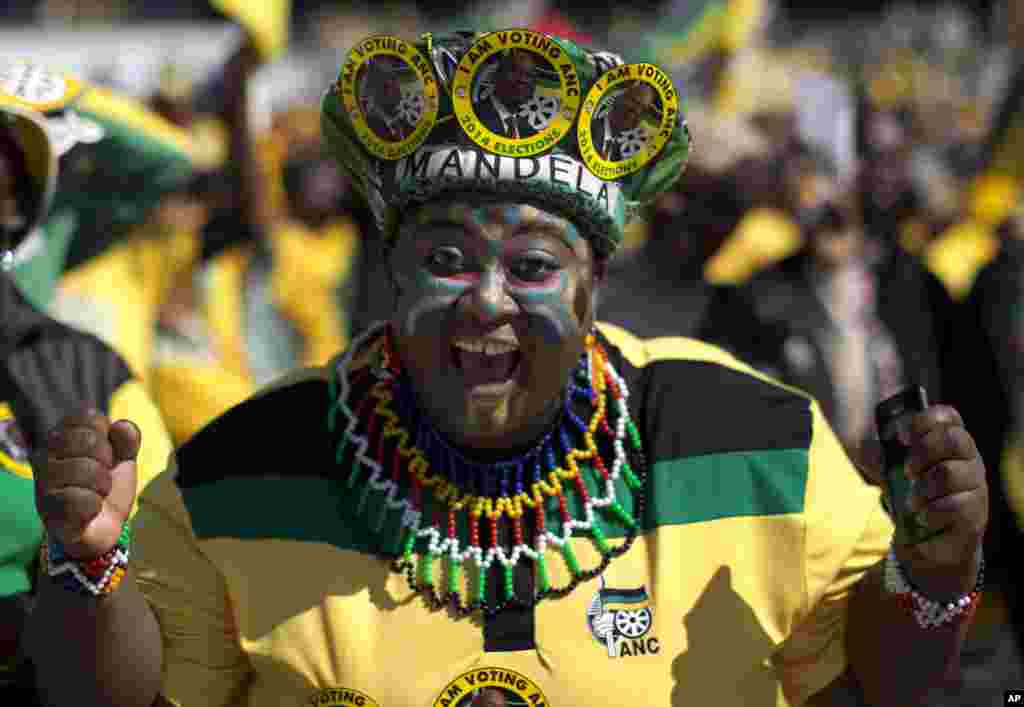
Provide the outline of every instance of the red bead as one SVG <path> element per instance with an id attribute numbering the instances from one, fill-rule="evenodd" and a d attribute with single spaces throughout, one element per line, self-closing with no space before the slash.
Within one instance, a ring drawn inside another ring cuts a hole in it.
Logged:
<path id="1" fill-rule="evenodd" d="M 594 462 L 599 471 L 602 475 L 604 479 L 608 479 L 610 475 L 604 463 L 602 458 L 597 454 L 594 458 Z"/>
<path id="2" fill-rule="evenodd" d="M 564 496 L 560 492 L 559 497 L 559 506 L 560 514 L 564 522 L 565 521 L 573 520 L 572 519 L 567 509 L 565 500 Z"/>
<path id="3" fill-rule="evenodd" d="M 454 511 L 449 511 L 448 520 L 448 538 L 455 538 L 456 522 L 455 515 Z"/>
<path id="4" fill-rule="evenodd" d="M 401 469 L 399 448 L 397 444 L 393 452 L 392 463 L 392 481 L 397 484 L 399 482 Z M 378 450 L 377 459 L 383 459 L 383 436 L 382 434 Z"/>
<path id="5" fill-rule="evenodd" d="M 521 523 L 518 517 L 513 520 L 513 532 L 515 541 L 517 545 L 523 544 L 523 531 Z"/>
<path id="6" fill-rule="evenodd" d="M 586 503 L 589 499 L 589 495 L 586 487 L 580 475 L 578 473 L 574 480 L 578 491 L 582 499 Z"/>

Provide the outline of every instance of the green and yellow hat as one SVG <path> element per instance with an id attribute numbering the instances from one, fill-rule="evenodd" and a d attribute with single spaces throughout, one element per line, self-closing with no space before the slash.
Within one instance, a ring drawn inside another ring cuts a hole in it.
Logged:
<path id="1" fill-rule="evenodd" d="M 627 64 L 616 54 L 588 50 L 570 41 L 524 28 L 485 33 L 425 34 L 415 43 L 387 35 L 370 36 L 353 46 L 322 103 L 323 130 L 327 144 L 369 204 L 386 239 L 392 239 L 406 207 L 455 194 L 497 195 L 534 204 L 570 218 L 586 233 L 599 254 L 607 257 L 622 243 L 625 225 L 637 215 L 641 206 L 673 185 L 685 167 L 691 140 L 680 108 L 681 96 L 667 73 L 652 63 Z"/>
<path id="2" fill-rule="evenodd" d="M 191 177 L 196 159 L 196 146 L 188 133 L 165 120 L 140 102 L 29 60 L 0 61 L 0 105 L 15 106 L 43 117 L 60 165 L 60 183 L 54 196 L 51 219 L 73 216 L 77 240 L 89 242 L 96 250 L 105 247 L 111 239 L 144 220 L 148 211 L 170 191 L 182 188 Z"/>
<path id="3" fill-rule="evenodd" d="M 0 98 L 0 120 L 25 158 L 25 167 L 32 184 L 31 213 L 22 214 L 24 221 L 14 232 L 7 234 L 12 241 L 6 245 L 15 246 L 44 219 L 50 207 L 55 190 L 58 168 L 57 155 L 44 122 L 38 114 L 4 101 Z"/>

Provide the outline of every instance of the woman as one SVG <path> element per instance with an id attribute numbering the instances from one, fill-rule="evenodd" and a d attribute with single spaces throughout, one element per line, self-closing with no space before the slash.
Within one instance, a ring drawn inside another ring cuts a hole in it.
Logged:
<path id="1" fill-rule="evenodd" d="M 812 400 L 767 381 L 713 348 L 680 338 L 641 342 L 620 329 L 594 326 L 595 295 L 627 214 L 676 180 L 689 147 L 672 86 L 655 66 L 627 65 L 546 35 L 514 29 L 489 35 L 426 36 L 417 46 L 392 37 L 370 37 L 356 47 L 324 101 L 324 132 L 344 168 L 373 207 L 388 241 L 397 303 L 390 321 L 371 329 L 327 368 L 304 371 L 224 414 L 179 449 L 172 467 L 142 495 L 139 522 L 125 525 L 137 435 L 99 415 L 71 416 L 54 437 L 39 494 L 54 553 L 72 568 L 96 559 L 116 576 L 89 600 L 49 584 L 32 640 L 42 671 L 40 684 L 53 704 L 282 705 L 316 699 L 316 704 L 466 705 L 485 687 L 526 704 L 726 704 L 832 703 L 853 674 L 870 699 L 886 707 L 911 701 L 949 668 L 978 577 L 977 541 L 985 523 L 984 472 L 954 412 L 942 407 L 913 418 L 911 474 L 940 465 L 921 488 L 931 520 L 951 528 L 941 539 L 915 549 L 897 548 L 883 565 L 892 530 L 875 490 L 860 480 Z M 524 143 L 482 132 L 471 101 L 475 71 L 511 44 L 557 65 L 559 107 L 548 125 Z M 588 115 L 604 90 L 642 75 L 656 85 L 665 122 L 641 160 L 609 166 L 591 158 Z M 423 84 L 415 143 L 383 143 L 360 122 L 354 81 L 361 63 L 382 52 L 408 60 Z M 932 595 L 966 594 L 956 608 L 927 614 L 939 628 L 926 631 L 904 607 L 916 604 L 923 623 L 927 599 L 907 596 L 906 571 Z M 881 647 L 912 643 L 918 661 L 883 661 Z M 60 491 L 72 477 L 85 485 L 73 494 Z"/>
<path id="2" fill-rule="evenodd" d="M 179 209 L 172 219 L 169 206 L 161 203 L 188 183 L 197 154 L 189 135 L 162 119 L 136 100 L 26 60 L 0 61 L 0 74 L 14 78 L 0 86 L 0 99 L 43 116 L 54 143 L 62 179 L 48 214 L 28 243 L 13 273 L 28 301 L 64 323 L 99 337 L 128 362 L 134 376 L 145 379 L 150 364 L 154 312 L 174 272 L 190 265 L 194 248 Z"/>
<path id="3" fill-rule="evenodd" d="M 20 289 L 23 283 L 42 292 L 39 281 L 13 278 L 13 270 L 29 257 L 28 247 L 42 247 L 29 238 L 45 217 L 55 191 L 58 166 L 50 134 L 39 115 L 0 101 L 0 252 L 5 266 L 0 272 L 0 703 L 22 705 L 32 700 L 31 681 L 20 638 L 34 599 L 38 553 L 44 535 L 34 502 L 32 453 L 43 450 L 46 433 L 69 413 L 88 405 L 112 415 L 130 417 L 143 429 L 147 439 L 139 479 L 152 478 L 163 467 L 171 447 L 156 410 L 121 358 L 97 339 L 56 322 L 34 308 Z"/>

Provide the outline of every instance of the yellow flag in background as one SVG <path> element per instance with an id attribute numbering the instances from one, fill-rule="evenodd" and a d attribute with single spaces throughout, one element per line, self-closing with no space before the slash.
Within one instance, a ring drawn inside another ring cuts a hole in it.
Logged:
<path id="1" fill-rule="evenodd" d="M 291 12 L 291 0 L 210 0 L 212 6 L 226 16 L 238 21 L 251 35 L 257 48 L 266 62 L 276 59 L 287 47 Z"/>

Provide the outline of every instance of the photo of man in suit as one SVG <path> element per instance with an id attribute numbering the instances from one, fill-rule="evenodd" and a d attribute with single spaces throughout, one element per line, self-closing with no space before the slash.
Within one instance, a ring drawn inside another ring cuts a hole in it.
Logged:
<path id="1" fill-rule="evenodd" d="M 507 707 L 508 703 L 504 691 L 499 688 L 488 687 L 480 690 L 475 693 L 471 703 L 472 707 Z"/>
<path id="2" fill-rule="evenodd" d="M 525 50 L 513 49 L 497 57 L 498 65 L 493 74 L 493 89 L 481 91 L 479 99 L 474 105 L 474 111 L 478 120 L 491 131 L 501 136 L 517 139 L 528 137 L 539 131 L 530 125 L 522 105 L 534 96 L 538 73 L 544 69 L 541 57 Z"/>
<path id="3" fill-rule="evenodd" d="M 596 150 L 602 158 L 614 162 L 628 159 L 641 150 L 652 135 L 642 124 L 646 116 L 654 114 L 658 108 L 658 95 L 654 87 L 647 83 L 639 81 L 630 81 L 617 93 L 608 98 L 610 106 L 606 105 L 604 111 L 599 110 L 593 121 L 592 128 L 592 139 Z"/>
<path id="4" fill-rule="evenodd" d="M 416 117 L 404 109 L 403 98 L 407 103 L 409 98 L 403 90 L 403 83 L 407 83 L 416 76 L 413 68 L 397 57 L 385 55 L 371 58 L 360 70 L 360 75 L 357 79 L 360 106 L 368 126 L 380 139 L 390 142 L 401 142 L 415 130 Z"/>

